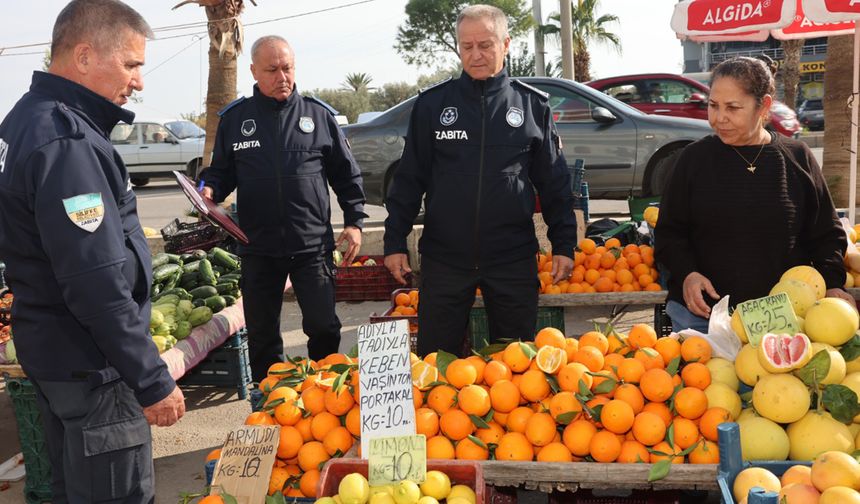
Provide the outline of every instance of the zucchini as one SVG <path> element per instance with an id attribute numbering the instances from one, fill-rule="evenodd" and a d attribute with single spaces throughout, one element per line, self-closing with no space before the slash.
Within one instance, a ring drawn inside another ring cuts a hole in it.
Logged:
<path id="1" fill-rule="evenodd" d="M 163 282 L 167 280 L 173 276 L 177 271 L 181 271 L 181 266 L 177 264 L 168 263 L 160 266 L 154 269 L 153 274 L 153 281 L 158 283 Z"/>
<path id="2" fill-rule="evenodd" d="M 219 295 L 216 287 L 207 285 L 198 287 L 188 293 L 195 299 L 205 299 L 214 296 Z"/>
<path id="3" fill-rule="evenodd" d="M 182 262 L 184 264 L 195 260 L 193 254 L 188 253 L 184 253 L 180 255 L 180 259 Z"/>
<path id="4" fill-rule="evenodd" d="M 235 291 L 237 289 L 237 285 L 233 283 L 227 282 L 229 283 L 220 283 L 215 286 L 218 293 L 222 295 L 224 294 L 228 294 Z"/>
<path id="5" fill-rule="evenodd" d="M 203 298 L 195 298 L 193 301 L 193 305 L 195 308 L 205 306 L 205 299 Z"/>
<path id="6" fill-rule="evenodd" d="M 169 258 L 168 254 L 161 252 L 152 257 L 151 264 L 152 262 L 152 268 L 155 269 L 168 263 L 169 262 Z"/>
<path id="7" fill-rule="evenodd" d="M 236 282 L 238 283 L 241 279 L 241 274 L 237 272 L 233 272 L 235 273 L 230 273 L 223 275 L 219 278 L 218 283 L 222 283 L 226 281 L 231 281 Z"/>
<path id="8" fill-rule="evenodd" d="M 190 262 L 188 262 L 183 265 L 183 271 L 187 273 L 192 272 L 197 272 L 199 269 L 200 264 L 199 260 L 193 260 Z"/>
<path id="9" fill-rule="evenodd" d="M 211 309 L 214 314 L 222 310 L 227 306 L 225 298 L 219 295 L 215 295 L 205 299 L 205 305 Z"/>
<path id="10" fill-rule="evenodd" d="M 214 263 L 221 266 L 229 271 L 233 271 L 239 268 L 239 264 L 237 260 L 232 257 L 228 252 L 215 246 L 212 250 L 212 259 Z"/>
<path id="11" fill-rule="evenodd" d="M 198 279 L 198 273 L 195 271 L 185 271 L 180 278 L 179 283 L 183 284 L 187 284 L 191 282 L 196 283 Z"/>
<path id="12" fill-rule="evenodd" d="M 214 273 L 219 276 L 225 274 L 225 269 L 217 264 L 213 264 L 212 268 Z"/>
<path id="13" fill-rule="evenodd" d="M 154 299 L 159 302 L 164 296 L 173 295 L 177 296 L 179 300 L 190 300 L 194 297 L 186 290 L 182 288 L 174 288 L 172 289 L 163 291 L 159 296 Z"/>
<path id="14" fill-rule="evenodd" d="M 182 265 L 181 256 L 177 254 L 172 254 L 168 253 L 167 255 L 169 260 L 169 263 Z"/>
<path id="15" fill-rule="evenodd" d="M 198 270 L 200 283 L 206 285 L 210 285 L 214 286 L 216 283 L 216 278 L 211 264 L 209 260 L 204 258 L 200 260 L 199 272 Z"/>
<path id="16" fill-rule="evenodd" d="M 237 298 L 231 295 L 222 295 L 222 296 L 226 303 L 226 306 L 232 306 L 236 303 L 237 299 Z"/>
<path id="17" fill-rule="evenodd" d="M 194 259 L 198 260 L 202 259 L 206 257 L 206 252 L 198 249 L 191 252 L 191 253 L 194 257 Z"/>
<path id="18" fill-rule="evenodd" d="M 156 283 L 158 284 L 153 285 L 151 291 L 151 300 L 156 300 L 159 295 L 162 289 L 162 287 L 160 283 Z"/>

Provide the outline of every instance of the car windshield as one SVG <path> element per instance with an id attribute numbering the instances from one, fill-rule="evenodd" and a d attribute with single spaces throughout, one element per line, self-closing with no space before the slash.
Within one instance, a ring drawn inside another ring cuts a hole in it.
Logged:
<path id="1" fill-rule="evenodd" d="M 181 139 L 205 137 L 205 131 L 194 123 L 190 121 L 174 121 L 163 124 L 164 126 L 170 130 L 177 138 Z"/>
<path id="2" fill-rule="evenodd" d="M 577 91 L 588 96 L 596 101 L 601 102 L 617 109 L 620 109 L 627 113 L 638 116 L 646 114 L 630 105 L 624 102 L 602 92 L 588 86 L 577 83 L 575 86 Z"/>
<path id="3" fill-rule="evenodd" d="M 806 110 L 821 110 L 823 109 L 822 102 L 821 100 L 807 100 L 804 106 L 805 111 Z"/>

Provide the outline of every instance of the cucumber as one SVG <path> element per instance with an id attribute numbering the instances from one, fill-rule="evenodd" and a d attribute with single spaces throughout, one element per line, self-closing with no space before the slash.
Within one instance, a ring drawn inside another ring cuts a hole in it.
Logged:
<path id="1" fill-rule="evenodd" d="M 159 295 L 162 289 L 162 287 L 160 283 L 156 283 L 158 284 L 153 285 L 151 291 L 151 300 L 156 300 Z"/>
<path id="2" fill-rule="evenodd" d="M 237 288 L 237 284 L 230 282 L 225 283 L 220 283 L 215 286 L 218 293 L 222 295 L 224 294 L 228 294 L 235 291 Z"/>
<path id="3" fill-rule="evenodd" d="M 160 266 L 153 271 L 153 282 L 163 282 L 167 280 L 178 271 L 182 270 L 181 269 L 181 265 L 169 263 Z"/>
<path id="4" fill-rule="evenodd" d="M 168 253 L 167 255 L 169 260 L 169 263 L 182 265 L 181 256 L 177 254 L 172 254 Z"/>
<path id="5" fill-rule="evenodd" d="M 183 265 L 183 271 L 187 273 L 200 271 L 199 270 L 200 263 L 199 260 L 193 260 L 189 262 L 188 262 Z"/>
<path id="6" fill-rule="evenodd" d="M 205 299 L 203 298 L 195 298 L 193 301 L 193 305 L 195 308 L 205 306 Z"/>
<path id="7" fill-rule="evenodd" d="M 180 260 L 181 260 L 183 264 L 196 260 L 193 255 L 193 254 L 188 253 L 184 253 L 180 255 Z"/>
<path id="8" fill-rule="evenodd" d="M 219 276 L 225 274 L 225 269 L 222 267 L 218 265 L 213 264 L 212 268 L 214 273 Z"/>
<path id="9" fill-rule="evenodd" d="M 182 288 L 174 288 L 172 289 L 163 291 L 160 295 L 155 298 L 155 301 L 160 302 L 163 297 L 170 295 L 176 296 L 180 300 L 190 300 L 194 297 L 186 290 Z"/>
<path id="10" fill-rule="evenodd" d="M 201 306 L 192 310 L 191 314 L 189 315 L 188 322 L 194 327 L 201 325 L 211 320 L 213 313 L 212 309 L 207 306 Z"/>
<path id="11" fill-rule="evenodd" d="M 226 306 L 232 306 L 236 303 L 237 299 L 237 298 L 231 295 L 222 295 L 226 303 Z"/>
<path id="12" fill-rule="evenodd" d="M 161 252 L 152 257 L 152 268 L 155 269 L 168 263 L 169 262 L 169 258 L 168 254 Z"/>
<path id="13" fill-rule="evenodd" d="M 212 252 L 212 259 L 214 263 L 221 266 L 229 271 L 233 271 L 239 268 L 239 264 L 237 260 L 232 257 L 229 253 L 222 249 L 217 247 L 214 247 L 211 252 Z"/>
<path id="14" fill-rule="evenodd" d="M 218 295 L 217 287 L 205 285 L 196 288 L 189 292 L 193 299 L 205 299 L 214 296 Z"/>
<path id="15" fill-rule="evenodd" d="M 219 295 L 209 297 L 205 301 L 205 306 L 209 307 L 214 313 L 216 313 L 222 310 L 226 307 L 226 299 Z"/>
<path id="16" fill-rule="evenodd" d="M 241 280 L 241 274 L 237 272 L 226 274 L 219 277 L 218 283 L 222 283 L 226 281 L 233 281 L 237 283 Z"/>
<path id="17" fill-rule="evenodd" d="M 198 272 L 194 271 L 185 271 L 182 275 L 179 282 L 184 285 L 192 282 L 196 284 L 198 277 Z"/>
<path id="18" fill-rule="evenodd" d="M 200 278 L 199 279 L 200 283 L 206 285 L 210 285 L 214 286 L 216 283 L 216 278 L 210 262 L 208 259 L 201 259 L 198 273 Z"/>

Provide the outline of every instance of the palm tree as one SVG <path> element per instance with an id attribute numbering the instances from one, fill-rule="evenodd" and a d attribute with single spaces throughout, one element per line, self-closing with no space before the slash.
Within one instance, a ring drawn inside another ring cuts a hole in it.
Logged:
<path id="1" fill-rule="evenodd" d="M 368 74 L 364 73 L 350 73 L 346 75 L 346 80 L 341 85 L 344 90 L 356 92 L 366 92 L 373 88 L 369 87 L 372 81 L 372 77 Z"/>
<path id="2" fill-rule="evenodd" d="M 590 69 L 590 56 L 588 48 L 590 43 L 606 44 L 621 52 L 619 36 L 607 30 L 607 25 L 619 22 L 619 17 L 613 14 L 605 14 L 597 17 L 596 12 L 601 0 L 581 0 L 572 5 L 572 38 L 574 57 L 574 73 L 576 81 L 586 81 L 591 80 Z M 543 35 L 551 35 L 558 42 L 561 33 L 560 22 L 560 13 L 550 14 L 548 24 L 538 27 Z"/>
<path id="3" fill-rule="evenodd" d="M 852 91 L 852 72 L 838 69 L 853 69 L 853 35 L 829 37 L 825 65 L 830 71 L 825 73 L 823 102 L 826 125 L 824 136 L 823 174 L 837 207 L 843 207 L 857 203 L 848 201 L 849 185 L 850 132 L 851 132 L 850 115 L 851 111 L 849 101 Z"/>
<path id="4" fill-rule="evenodd" d="M 238 55 L 242 50 L 244 41 L 242 24 L 239 18 L 244 8 L 244 0 L 184 0 L 172 8 L 176 9 L 186 4 L 193 3 L 205 8 L 208 24 L 210 42 L 208 54 L 209 65 L 208 84 L 206 102 L 206 138 L 203 159 L 204 166 L 208 166 L 210 162 L 219 120 L 218 112 L 236 98 L 237 66 Z M 250 0 L 252 4 L 256 5 L 255 0 Z"/>
<path id="5" fill-rule="evenodd" d="M 783 102 L 792 109 L 796 109 L 797 95 L 797 89 L 800 77 L 800 62 L 801 50 L 804 44 L 804 40 L 782 40 L 781 44 L 784 54 L 783 64 L 780 70 L 784 93 Z"/>

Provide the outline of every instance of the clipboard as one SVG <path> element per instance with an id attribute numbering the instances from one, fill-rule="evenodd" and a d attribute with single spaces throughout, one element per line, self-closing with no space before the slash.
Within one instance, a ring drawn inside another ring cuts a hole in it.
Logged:
<path id="1" fill-rule="evenodd" d="M 188 199 L 199 213 L 213 224 L 223 229 L 230 235 L 241 243 L 247 245 L 249 242 L 248 238 L 226 211 L 207 198 L 204 198 L 196 189 L 192 180 L 182 173 L 178 171 L 172 171 L 179 185 L 182 189 Z"/>

